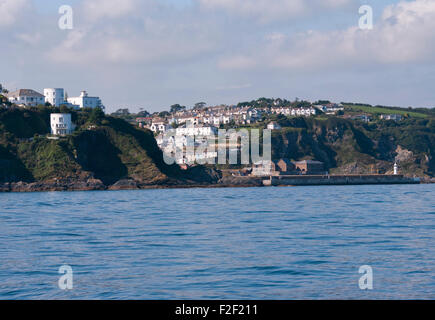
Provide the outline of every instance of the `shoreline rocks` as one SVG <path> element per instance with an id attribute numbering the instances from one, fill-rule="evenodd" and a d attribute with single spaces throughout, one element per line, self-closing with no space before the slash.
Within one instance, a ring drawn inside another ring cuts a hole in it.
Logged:
<path id="1" fill-rule="evenodd" d="M 84 180 L 78 180 L 62 179 L 39 182 L 33 182 L 29 183 L 20 181 L 21 182 L 9 182 L 0 184 L 0 192 L 33 192 L 56 191 L 83 191 L 104 190 L 107 188 L 100 179 L 91 179 Z"/>
<path id="2" fill-rule="evenodd" d="M 218 181 L 211 183 L 200 183 L 188 180 L 182 181 L 169 180 L 165 183 L 153 184 L 144 184 L 133 179 L 122 179 L 110 185 L 105 185 L 101 180 L 93 178 L 88 178 L 84 180 L 72 179 L 67 178 L 63 179 L 54 179 L 49 181 L 35 182 L 10 182 L 0 183 L 0 192 L 42 192 L 65 191 L 94 191 L 109 190 L 113 191 L 122 190 L 164 189 L 185 188 L 228 188 L 251 187 L 263 187 L 263 178 L 233 177 L 224 177 Z M 421 179 L 421 183 L 435 183 L 435 178 Z M 307 177 L 301 177 L 306 179 Z"/>

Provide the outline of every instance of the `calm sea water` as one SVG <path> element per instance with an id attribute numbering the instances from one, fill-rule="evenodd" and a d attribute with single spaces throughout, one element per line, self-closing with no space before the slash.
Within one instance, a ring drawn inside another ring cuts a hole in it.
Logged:
<path id="1" fill-rule="evenodd" d="M 24 193 L 0 193 L 0 299 L 321 299 L 424 299 L 435 298 L 435 185 L 406 185 L 402 186 L 362 186 L 158 190 L 100 192 Z M 358 268 L 369 264 L 373 269 L 374 290 L 360 291 Z M 59 266 L 69 264 L 73 270 L 73 289 L 68 291 L 59 290 Z"/>

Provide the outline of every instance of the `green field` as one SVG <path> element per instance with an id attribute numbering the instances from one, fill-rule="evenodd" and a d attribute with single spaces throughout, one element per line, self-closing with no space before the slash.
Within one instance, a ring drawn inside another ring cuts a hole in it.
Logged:
<path id="1" fill-rule="evenodd" d="M 362 105 L 344 105 L 346 111 L 361 112 L 367 113 L 375 115 L 384 114 L 399 114 L 404 116 L 408 115 L 407 116 L 419 118 L 425 118 L 429 117 L 425 114 L 417 112 L 409 111 L 405 109 L 392 109 L 384 107 L 373 107 Z"/>

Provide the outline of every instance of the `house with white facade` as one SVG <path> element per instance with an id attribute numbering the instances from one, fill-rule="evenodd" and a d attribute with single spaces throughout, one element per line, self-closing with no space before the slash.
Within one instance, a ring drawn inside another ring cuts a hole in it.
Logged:
<path id="1" fill-rule="evenodd" d="M 267 129 L 272 130 L 280 130 L 281 128 L 281 127 L 277 122 L 273 121 L 271 122 L 267 125 Z"/>
<path id="2" fill-rule="evenodd" d="M 315 108 L 321 111 L 326 114 L 331 115 L 335 114 L 339 111 L 343 111 L 344 109 L 343 105 L 334 103 L 329 103 L 331 104 L 321 105 L 314 105 Z"/>
<path id="3" fill-rule="evenodd" d="M 45 96 L 31 89 L 20 89 L 18 90 L 7 94 L 7 97 L 10 102 L 18 105 L 31 106 L 35 106 L 40 105 L 45 103 Z"/>
<path id="4" fill-rule="evenodd" d="M 380 119 L 385 120 L 401 121 L 403 117 L 401 116 L 403 115 L 397 114 L 384 114 L 380 116 Z"/>
<path id="5" fill-rule="evenodd" d="M 180 127 L 175 129 L 176 135 L 177 136 L 209 136 L 216 135 L 218 131 L 215 127 L 209 126 L 189 126 L 185 127 Z"/>
<path id="6" fill-rule="evenodd" d="M 203 116 L 202 121 L 205 124 L 213 124 L 213 122 L 214 116 L 209 114 L 207 114 Z"/>
<path id="7" fill-rule="evenodd" d="M 363 114 L 361 115 L 357 115 L 350 118 L 353 120 L 359 120 L 367 123 L 371 121 L 372 120 L 371 116 Z"/>
<path id="8" fill-rule="evenodd" d="M 71 118 L 71 114 L 61 113 L 53 113 L 50 115 L 51 131 L 52 135 L 67 135 L 72 133 L 75 127 L 72 122 Z"/>
<path id="9" fill-rule="evenodd" d="M 89 108 L 93 109 L 98 107 L 104 110 L 104 107 L 99 97 L 90 97 L 86 91 L 81 91 L 81 93 L 79 97 L 69 97 L 68 96 L 67 101 L 73 105 L 76 105 L 80 108 Z"/>
<path id="10" fill-rule="evenodd" d="M 44 90 L 45 102 L 49 103 L 53 106 L 58 107 L 66 103 L 65 99 L 64 90 L 63 88 L 45 88 Z"/>
<path id="11" fill-rule="evenodd" d="M 300 108 L 292 109 L 291 111 L 291 115 L 294 116 L 309 116 L 316 115 L 317 113 L 316 109 L 312 107 L 308 108 Z"/>
<path id="12" fill-rule="evenodd" d="M 260 160 L 262 161 L 255 162 L 252 167 L 252 175 L 255 176 L 269 176 L 274 172 L 275 168 L 274 163 L 270 160 Z"/>
<path id="13" fill-rule="evenodd" d="M 188 123 L 192 125 L 198 125 L 200 122 L 200 117 L 194 116 L 178 116 L 180 117 L 175 117 L 170 120 L 171 123 L 174 123 L 178 125 Z"/>
<path id="14" fill-rule="evenodd" d="M 149 127 L 150 130 L 154 132 L 159 132 L 163 133 L 173 128 L 172 127 L 172 126 L 164 122 L 153 122 Z"/>
<path id="15" fill-rule="evenodd" d="M 212 124 L 215 126 L 220 126 L 220 125 L 223 121 L 222 116 L 220 115 L 215 115 L 214 117 L 213 115 L 213 120 Z"/>
<path id="16" fill-rule="evenodd" d="M 280 114 L 288 116 L 292 114 L 293 109 L 289 107 L 276 107 L 271 109 L 271 112 L 276 114 Z"/>

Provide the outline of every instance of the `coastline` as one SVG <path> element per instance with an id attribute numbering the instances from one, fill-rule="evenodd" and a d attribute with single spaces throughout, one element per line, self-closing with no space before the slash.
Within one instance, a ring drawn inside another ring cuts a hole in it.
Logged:
<path id="1" fill-rule="evenodd" d="M 197 183 L 190 181 L 176 181 L 171 183 L 161 184 L 141 184 L 133 180 L 128 179 L 120 180 L 111 185 L 106 185 L 98 179 L 78 180 L 74 181 L 61 179 L 53 181 L 37 182 L 12 182 L 0 183 L 0 191 L 5 193 L 12 192 L 28 193 L 33 192 L 56 192 L 87 191 L 108 191 L 131 190 L 164 189 L 219 188 L 238 188 L 261 187 L 278 187 L 317 186 L 323 185 L 327 186 L 342 185 L 383 185 L 406 184 L 428 184 L 435 183 L 435 178 L 413 178 L 400 176 L 380 175 L 333 175 L 329 176 L 297 176 L 265 177 L 227 177 L 215 183 Z"/>

